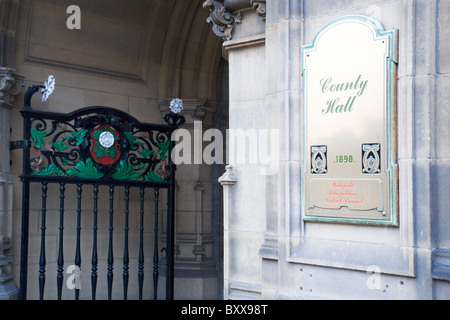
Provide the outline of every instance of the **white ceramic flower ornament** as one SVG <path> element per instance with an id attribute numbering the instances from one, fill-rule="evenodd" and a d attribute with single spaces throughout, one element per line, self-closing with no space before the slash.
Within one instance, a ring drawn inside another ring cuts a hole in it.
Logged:
<path id="1" fill-rule="evenodd" d="M 55 77 L 52 75 L 50 75 L 47 80 L 44 84 L 42 90 L 42 101 L 44 102 L 48 100 L 48 98 L 53 92 L 55 88 Z"/>
<path id="2" fill-rule="evenodd" d="M 176 98 L 172 100 L 169 107 L 172 113 L 177 114 L 181 112 L 184 108 L 183 107 L 183 103 L 181 99 Z"/>

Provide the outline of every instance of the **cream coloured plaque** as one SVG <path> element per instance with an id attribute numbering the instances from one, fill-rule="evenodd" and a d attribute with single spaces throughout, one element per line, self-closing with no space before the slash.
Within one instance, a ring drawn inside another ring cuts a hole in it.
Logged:
<path id="1" fill-rule="evenodd" d="M 302 187 L 303 219 L 307 221 L 320 221 L 390 225 L 398 224 L 397 209 L 397 180 L 395 122 L 395 87 L 397 32 L 393 31 L 385 32 L 379 23 L 369 18 L 361 16 L 352 16 L 338 19 L 325 26 L 316 36 L 312 45 L 304 46 L 302 54 L 303 64 L 304 98 L 303 104 L 304 156 Z"/>

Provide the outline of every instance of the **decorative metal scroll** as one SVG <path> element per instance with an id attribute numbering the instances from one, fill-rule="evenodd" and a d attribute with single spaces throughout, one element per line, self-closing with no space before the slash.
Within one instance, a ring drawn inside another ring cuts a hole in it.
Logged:
<path id="1" fill-rule="evenodd" d="M 139 190 L 140 197 L 139 258 L 138 262 L 139 298 L 142 300 L 144 271 L 143 231 L 145 191 L 149 188 L 154 188 L 154 200 L 155 238 L 153 254 L 153 275 L 154 299 L 157 299 L 159 267 L 158 232 L 159 198 L 160 189 L 167 189 L 166 248 L 166 299 L 174 299 L 174 239 L 175 167 L 171 158 L 171 151 L 174 144 L 171 140 L 171 134 L 186 121 L 180 113 L 183 109 L 182 100 L 174 99 L 170 107 L 170 113 L 164 116 L 165 125 L 142 123 L 125 112 L 113 108 L 96 106 L 83 108 L 67 114 L 32 110 L 30 105 L 32 96 L 42 88 L 42 101 L 46 101 L 54 90 L 55 78 L 51 75 L 44 84 L 30 87 L 26 93 L 24 107 L 21 111 L 24 121 L 24 140 L 11 142 L 11 149 L 23 148 L 23 173 L 21 177 L 23 190 L 20 277 L 20 299 L 25 300 L 27 296 L 30 188 L 30 182 L 41 182 L 42 195 L 41 220 L 41 245 L 39 263 L 39 297 L 43 300 L 46 277 L 46 255 L 45 251 L 46 235 L 46 204 L 48 185 L 52 183 L 59 185 L 60 203 L 60 219 L 57 266 L 57 296 L 60 300 L 62 296 L 64 261 L 64 244 L 65 186 L 69 184 L 77 184 L 77 232 L 75 265 L 79 268 L 81 264 L 81 242 L 82 194 L 84 185 L 92 185 L 94 202 L 91 274 L 92 300 L 96 298 L 98 259 L 97 218 L 98 212 L 99 186 L 109 187 L 109 237 L 107 278 L 108 286 L 108 299 L 112 298 L 114 260 L 113 255 L 113 237 L 114 195 L 116 186 L 123 186 L 125 190 L 125 235 L 123 269 L 123 285 L 124 299 L 127 299 L 129 271 L 128 230 L 130 193 L 132 186 Z M 75 289 L 75 299 L 79 299 L 79 289 Z"/>
<path id="2" fill-rule="evenodd" d="M 184 118 L 172 112 L 164 118 L 168 125 L 144 124 L 123 111 L 106 107 L 87 107 L 68 114 L 62 114 L 34 111 L 30 107 L 31 96 L 43 86 L 33 86 L 26 92 L 26 104 L 21 113 L 31 121 L 29 130 L 31 141 L 30 166 L 32 175 L 39 176 L 67 177 L 85 179 L 97 179 L 121 181 L 137 181 L 163 183 L 168 181 L 171 173 L 168 161 L 168 154 L 171 143 L 170 137 L 173 130 L 184 122 Z"/>

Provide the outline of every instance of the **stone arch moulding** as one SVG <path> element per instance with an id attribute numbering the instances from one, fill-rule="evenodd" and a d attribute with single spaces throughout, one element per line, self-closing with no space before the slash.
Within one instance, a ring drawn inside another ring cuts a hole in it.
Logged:
<path id="1" fill-rule="evenodd" d="M 148 57 L 151 45 L 150 41 L 155 19 L 155 14 L 160 12 L 159 2 L 135 1 L 125 4 L 118 2 L 108 3 L 108 10 L 104 10 L 106 1 L 92 1 L 81 5 L 81 30 L 73 30 L 66 28 L 67 10 L 67 1 L 26 1 L 21 5 L 22 15 L 27 15 L 27 24 L 24 31 L 25 43 L 23 57 L 24 61 L 33 64 L 37 64 L 52 68 L 66 69 L 72 71 L 80 71 L 86 74 L 98 76 L 99 75 L 124 81 L 134 81 L 138 83 L 146 83 L 148 76 Z M 49 37 L 46 30 L 52 30 L 53 36 Z M 102 41 L 94 41 L 94 39 L 102 39 Z M 47 21 L 43 26 L 42 21 Z"/>
<path id="2" fill-rule="evenodd" d="M 180 6 L 175 6 L 168 25 L 161 57 L 161 67 L 159 77 L 159 100 L 160 111 L 163 113 L 168 111 L 168 105 L 173 98 L 182 98 L 187 112 L 194 120 L 207 120 L 214 114 L 217 89 L 217 80 L 221 56 L 221 41 L 213 33 L 205 22 L 208 13 L 201 6 L 201 0 L 195 1 L 180 1 Z M 191 118 L 188 117 L 188 124 Z"/>

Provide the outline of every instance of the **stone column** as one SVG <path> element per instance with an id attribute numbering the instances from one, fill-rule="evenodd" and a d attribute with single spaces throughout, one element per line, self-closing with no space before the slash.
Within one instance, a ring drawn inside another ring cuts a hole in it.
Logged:
<path id="1" fill-rule="evenodd" d="M 226 168 L 226 172 L 218 179 L 219 183 L 223 186 L 223 203 L 224 209 L 223 213 L 224 219 L 224 237 L 223 241 L 224 245 L 224 255 L 223 259 L 224 267 L 224 299 L 228 301 L 229 295 L 229 270 L 230 266 L 229 251 L 230 244 L 229 243 L 229 219 L 232 213 L 232 205 L 233 201 L 232 192 L 232 187 L 238 182 L 234 174 L 232 165 L 228 165 Z"/>
<path id="2" fill-rule="evenodd" d="M 10 124 L 11 110 L 13 107 L 14 97 L 21 92 L 23 85 L 23 77 L 15 74 L 15 69 L 2 67 L 0 70 L 0 300 L 15 299 L 18 297 L 18 288 L 13 280 L 14 276 L 11 272 L 11 264 L 13 260 L 13 255 L 10 251 L 11 247 L 12 229 L 12 215 L 13 183 L 10 173 Z"/>
<path id="3" fill-rule="evenodd" d="M 267 141 L 268 119 L 274 116 L 269 114 L 266 104 L 266 89 L 267 85 L 265 43 L 265 11 L 266 1 L 238 0 L 224 0 L 220 1 L 208 0 L 202 5 L 211 11 L 207 22 L 212 24 L 212 28 L 216 35 L 223 39 L 223 53 L 229 64 L 229 126 L 227 146 L 227 163 L 231 165 L 240 183 L 232 187 L 233 193 L 230 198 L 230 188 L 234 181 L 226 182 L 227 173 L 220 180 L 224 187 L 224 299 L 253 299 L 261 298 L 262 260 L 258 252 L 264 242 L 267 188 L 267 174 L 266 159 L 261 144 Z M 231 166 L 226 171 L 230 172 Z"/>

